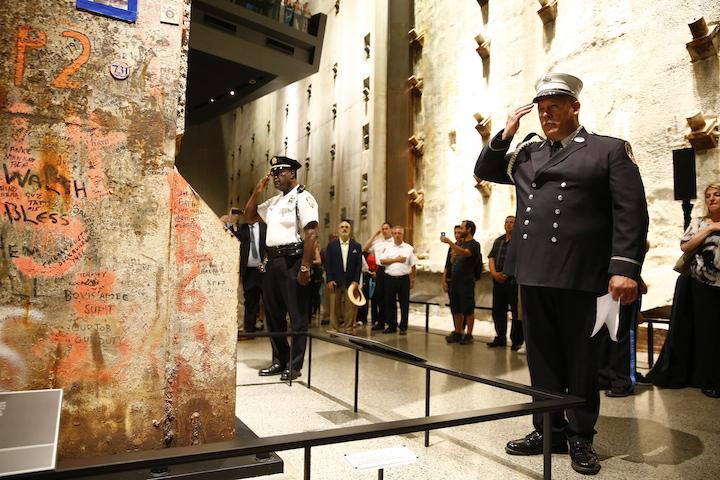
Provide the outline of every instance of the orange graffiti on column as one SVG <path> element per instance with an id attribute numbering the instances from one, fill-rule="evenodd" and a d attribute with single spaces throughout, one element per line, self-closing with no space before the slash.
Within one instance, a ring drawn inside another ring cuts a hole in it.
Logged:
<path id="1" fill-rule="evenodd" d="M 28 48 L 43 48 L 46 44 L 46 35 L 44 31 L 33 31 L 29 25 L 22 25 L 18 27 L 16 43 L 16 57 L 14 82 L 15 86 L 21 86 L 23 78 L 25 66 L 26 50 Z M 31 32 L 34 32 L 36 38 L 31 38 Z"/>
<path id="2" fill-rule="evenodd" d="M 201 233 L 201 229 L 196 220 L 197 214 L 196 201 L 189 186 L 178 172 L 174 171 L 168 177 L 171 188 L 171 211 L 173 218 L 173 233 L 175 237 L 175 258 L 180 279 L 176 294 L 176 305 L 179 310 L 186 313 L 199 313 L 203 308 L 207 300 L 206 296 L 201 290 L 189 287 L 201 272 L 201 267 L 210 263 L 211 259 L 210 255 L 198 252 L 198 243 Z M 190 270 L 185 273 L 181 271 L 188 265 Z"/>

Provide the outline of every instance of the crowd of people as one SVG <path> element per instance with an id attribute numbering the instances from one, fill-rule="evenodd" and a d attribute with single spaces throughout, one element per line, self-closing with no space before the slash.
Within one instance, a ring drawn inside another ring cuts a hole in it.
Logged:
<path id="1" fill-rule="evenodd" d="M 508 311 L 510 315 L 510 349 L 525 348 L 531 383 L 534 387 L 584 398 L 585 404 L 551 414 L 552 453 L 569 453 L 573 470 L 591 476 L 602 468 L 593 446 L 602 388 L 608 398 L 632 395 L 637 384 L 647 381 L 668 387 L 698 386 L 707 397 L 720 398 L 720 351 L 713 347 L 720 330 L 720 183 L 711 183 L 704 191 L 706 214 L 691 221 L 681 240 L 681 263 L 668 338 L 657 364 L 645 380 L 636 370 L 635 347 L 641 295 L 648 290 L 640 275 L 647 249 L 648 213 L 643 184 L 629 142 L 588 132 L 579 122 L 581 80 L 569 74 L 550 73 L 537 81 L 535 99 L 509 113 L 505 127 L 485 145 L 474 168 L 475 179 L 515 185 L 516 214 L 505 217 L 504 232 L 494 240 L 487 260 L 492 283 L 492 317 L 496 333 L 488 348 L 507 347 Z M 255 332 L 258 300 L 262 299 L 269 332 L 293 332 L 289 345 L 285 336 L 272 336 L 272 361 L 259 375 L 279 375 L 287 381 L 301 376 L 310 313 L 320 313 L 323 295 L 328 306 L 330 331 L 355 334 L 358 323 L 372 323 L 371 332 L 408 334 L 410 293 L 415 284 L 417 257 L 401 226 L 385 223 L 362 245 L 353 238 L 351 220 L 341 220 L 325 248 L 317 246 L 318 207 L 312 195 L 296 182 L 300 163 L 284 156 L 270 159 L 271 173 L 261 179 L 244 208 L 245 225 L 234 227 L 240 211 L 231 211 L 225 222 L 241 241 L 241 271 L 245 301 L 244 332 Z M 443 232 L 439 240 L 449 246 L 441 283 L 452 313 L 452 331 L 445 337 L 448 344 L 471 345 L 474 340 L 475 284 L 482 272 L 483 260 L 475 223 L 466 219 L 454 227 L 452 239 Z M 543 453 L 543 414 L 534 414 L 531 433 L 505 444 L 509 455 L 538 455 Z M 601 296 L 619 305 L 618 332 L 594 329 Z M 544 136 L 529 135 L 508 153 L 523 117 L 536 108 Z M 280 193 L 259 205 L 257 200 L 271 180 Z"/>

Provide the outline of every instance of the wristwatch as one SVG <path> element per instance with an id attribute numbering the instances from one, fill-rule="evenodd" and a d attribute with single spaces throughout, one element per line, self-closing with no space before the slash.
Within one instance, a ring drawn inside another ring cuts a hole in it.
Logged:
<path id="1" fill-rule="evenodd" d="M 300 268 L 300 272 L 305 273 L 309 272 L 310 271 L 309 267 L 305 265 L 301 265 Z"/>

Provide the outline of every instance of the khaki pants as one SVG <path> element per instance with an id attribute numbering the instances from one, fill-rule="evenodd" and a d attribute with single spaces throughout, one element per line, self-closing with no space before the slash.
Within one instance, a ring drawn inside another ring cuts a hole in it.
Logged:
<path id="1" fill-rule="evenodd" d="M 332 329 L 339 331 L 353 331 L 357 312 L 357 308 L 349 299 L 347 293 L 347 288 L 343 287 L 336 287 L 330 294 L 330 324 Z"/>

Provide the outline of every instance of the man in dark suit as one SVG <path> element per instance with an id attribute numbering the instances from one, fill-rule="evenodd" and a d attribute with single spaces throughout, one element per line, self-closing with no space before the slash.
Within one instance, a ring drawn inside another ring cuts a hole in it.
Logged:
<path id="1" fill-rule="evenodd" d="M 554 414 L 552 418 L 552 450 L 557 453 L 567 452 L 569 442 L 572 468 L 582 474 L 596 474 L 601 468 L 592 446 L 599 409 L 596 348 L 598 338 L 590 338 L 596 315 L 597 297 L 607 293 L 624 304 L 632 303 L 638 296 L 638 282 L 645 251 L 648 217 L 643 185 L 629 144 L 623 140 L 588 133 L 579 122 L 581 80 L 570 75 L 551 72 L 537 81 L 534 101 L 509 114 L 505 129 L 497 134 L 482 151 L 475 166 L 475 177 L 495 182 L 515 184 L 517 201 L 516 221 L 503 272 L 514 277 L 521 288 L 528 365 L 533 386 L 586 398 L 583 406 Z M 522 117 L 530 112 L 536 103 L 545 139 L 520 143 L 512 155 L 506 155 Z M 535 430 L 524 438 L 507 442 L 506 453 L 517 455 L 542 454 L 542 413 L 533 417 Z"/>
<path id="2" fill-rule="evenodd" d="M 242 281 L 244 297 L 244 332 L 251 333 L 257 330 L 256 323 L 259 312 L 259 307 L 262 296 L 262 274 L 260 267 L 265 254 L 266 246 L 265 240 L 267 227 L 264 222 L 240 224 L 238 236 L 241 242 L 240 251 L 241 256 L 240 271 Z M 251 339 L 255 337 L 244 337 Z"/>
<path id="3" fill-rule="evenodd" d="M 353 284 L 357 287 L 360 280 L 362 265 L 362 246 L 356 241 L 350 237 L 351 227 L 349 220 L 342 220 L 338 227 L 339 238 L 328 244 L 325 256 L 326 284 L 327 290 L 330 294 L 330 320 L 332 329 L 349 333 L 354 333 L 354 327 L 357 308 L 348 298 L 348 290 Z M 341 316 L 342 322 L 338 321 Z"/>

